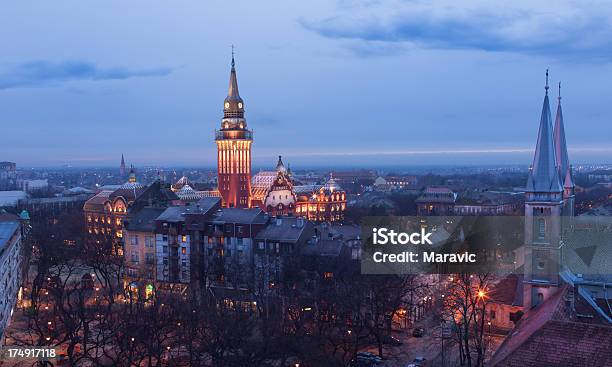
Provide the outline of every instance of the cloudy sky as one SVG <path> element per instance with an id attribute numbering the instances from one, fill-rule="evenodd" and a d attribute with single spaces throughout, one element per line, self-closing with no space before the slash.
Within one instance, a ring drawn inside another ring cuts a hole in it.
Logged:
<path id="1" fill-rule="evenodd" d="M 488 1 L 349 0 L 293 1 L 57 1 L 48 2 L 26 1 L 3 2 L 0 7 L 0 160 L 16 161 L 20 166 L 62 165 L 117 165 L 122 152 L 130 163 L 212 166 L 216 155 L 212 132 L 219 124 L 228 81 L 231 44 L 235 45 L 240 94 L 244 97 L 248 124 L 255 131 L 254 165 L 271 165 L 279 153 L 296 166 L 315 165 L 339 166 L 466 163 L 529 163 L 536 137 L 546 68 L 550 66 L 551 84 L 561 81 L 567 138 L 573 162 L 612 162 L 612 3 L 604 1 Z"/>

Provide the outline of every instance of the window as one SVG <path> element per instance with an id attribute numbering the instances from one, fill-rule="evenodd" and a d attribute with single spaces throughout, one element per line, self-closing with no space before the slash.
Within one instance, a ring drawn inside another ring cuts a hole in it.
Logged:
<path id="1" fill-rule="evenodd" d="M 136 264 L 140 263 L 139 262 L 139 256 L 138 251 L 132 251 L 131 254 L 131 261 Z"/>
<path id="2" fill-rule="evenodd" d="M 136 235 L 132 235 L 134 236 L 130 236 L 131 245 L 136 246 L 138 245 L 138 236 Z"/>
<path id="3" fill-rule="evenodd" d="M 544 297 L 543 293 L 538 293 L 537 296 L 537 300 L 538 304 L 542 303 L 544 301 Z"/>
<path id="4" fill-rule="evenodd" d="M 186 235 L 182 235 L 182 241 L 183 243 L 187 242 L 187 236 Z"/>
<path id="5" fill-rule="evenodd" d="M 168 246 L 163 246 L 163 253 L 168 253 Z"/>
<path id="6" fill-rule="evenodd" d="M 495 311 L 493 310 L 491 310 L 490 313 L 490 319 L 493 320 L 495 319 L 496 315 Z"/>
<path id="7" fill-rule="evenodd" d="M 259 249 L 262 250 L 263 250 L 265 246 L 264 243 L 265 242 L 260 241 L 258 244 Z"/>
<path id="8" fill-rule="evenodd" d="M 539 218 L 537 224 L 538 222 L 538 239 L 544 239 L 545 237 L 545 233 L 546 229 L 545 226 L 545 222 L 544 218 Z"/>
<path id="9" fill-rule="evenodd" d="M 184 255 L 188 254 L 187 253 L 187 249 L 186 247 L 182 247 L 181 249 L 181 253 Z"/>

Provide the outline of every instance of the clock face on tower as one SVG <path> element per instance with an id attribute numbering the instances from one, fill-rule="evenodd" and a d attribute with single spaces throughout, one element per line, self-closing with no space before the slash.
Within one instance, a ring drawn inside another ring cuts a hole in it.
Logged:
<path id="1" fill-rule="evenodd" d="M 224 107 L 226 108 L 224 109 L 229 109 L 230 104 L 228 103 L 230 102 L 225 102 Z"/>
<path id="2" fill-rule="evenodd" d="M 239 108 L 243 108 L 243 106 L 242 102 L 239 102 L 238 105 Z"/>

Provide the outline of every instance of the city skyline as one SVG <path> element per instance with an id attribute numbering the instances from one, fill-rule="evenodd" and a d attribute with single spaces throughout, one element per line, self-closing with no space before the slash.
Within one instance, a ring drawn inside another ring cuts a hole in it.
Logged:
<path id="1" fill-rule="evenodd" d="M 272 166 L 278 154 L 297 166 L 375 166 L 463 164 L 529 164 L 535 141 L 546 66 L 551 68 L 551 85 L 561 80 L 569 152 L 576 164 L 612 162 L 606 95 L 610 51 L 608 26 L 596 20 L 612 15 L 609 6 L 600 5 L 597 12 L 568 2 L 553 9 L 541 9 L 524 3 L 493 9 L 482 4 L 477 11 L 468 5 L 460 15 L 445 13 L 444 7 L 342 1 L 310 9 L 303 4 L 258 6 L 237 2 L 232 12 L 219 3 L 193 6 L 188 14 L 184 9 L 147 6 L 143 23 L 131 22 L 141 4 L 125 5 L 120 15 L 114 6 L 93 5 L 88 7 L 68 2 L 29 9 L 27 5 L 4 5 L 3 25 L 7 56 L 0 65 L 0 106 L 7 135 L 24 139 L 5 139 L 0 154 L 22 166 L 117 166 L 122 152 L 135 165 L 188 165 L 213 168 L 216 154 L 212 135 L 221 118 L 229 70 L 230 44 L 236 44 L 237 70 L 249 125 L 254 129 L 253 166 Z M 450 31 L 467 23 L 470 42 L 445 39 L 443 29 Z M 502 30 L 491 33 L 491 21 L 475 21 L 478 12 L 499 20 Z M 225 27 L 228 21 L 252 22 L 253 27 Z M 56 22 L 60 14 L 68 10 L 80 16 Z M 20 33 L 20 43 L 11 42 L 8 30 Z M 557 88 L 551 88 L 551 109 L 556 107 Z M 415 20 L 415 14 L 426 15 L 431 22 Z M 578 30 L 594 30 L 588 34 L 568 36 Z M 569 22 L 576 13 L 581 15 L 581 22 Z M 112 18 L 116 27 L 101 27 Z M 515 15 L 522 10 L 524 19 Z"/>

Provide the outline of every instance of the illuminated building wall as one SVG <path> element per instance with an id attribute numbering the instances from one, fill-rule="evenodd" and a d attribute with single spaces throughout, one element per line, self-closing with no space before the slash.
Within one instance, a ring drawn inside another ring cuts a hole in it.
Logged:
<path id="1" fill-rule="evenodd" d="M 227 207 L 248 208 L 251 204 L 251 146 L 253 138 L 252 131 L 247 129 L 246 121 L 244 117 L 244 103 L 239 95 L 234 61 L 233 56 L 228 94 L 224 102 L 224 117 L 221 123 L 221 129 L 215 132 L 215 138 L 218 150 L 218 189 L 222 198 L 222 206 Z"/>

